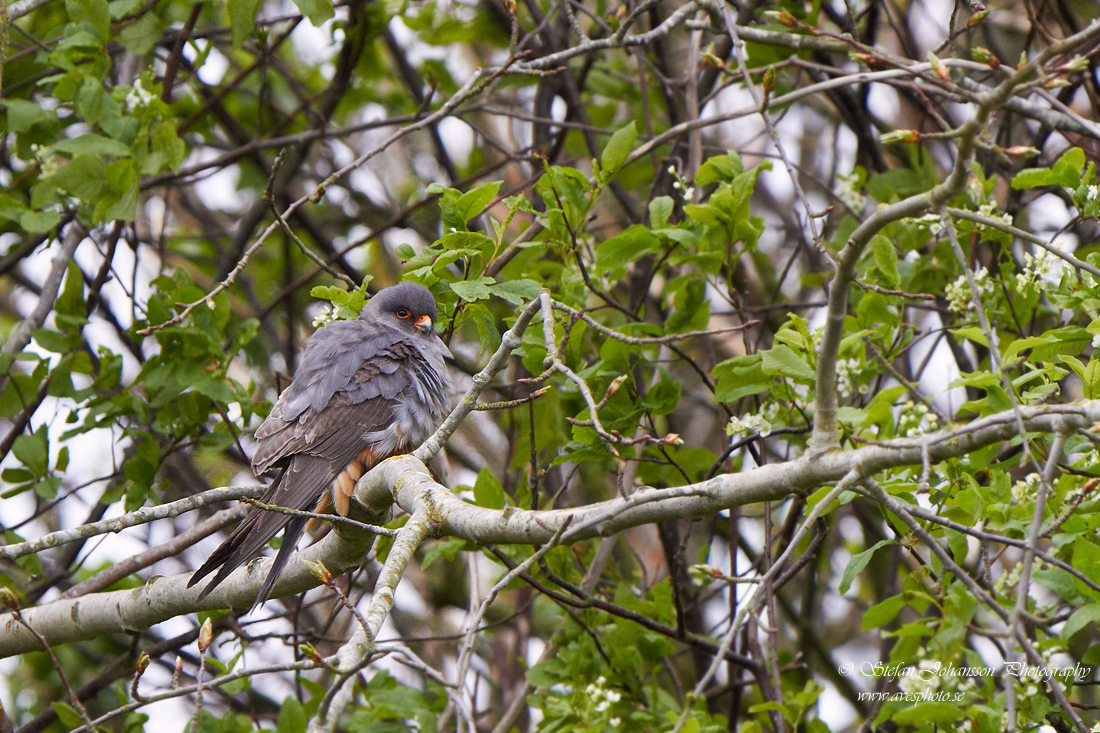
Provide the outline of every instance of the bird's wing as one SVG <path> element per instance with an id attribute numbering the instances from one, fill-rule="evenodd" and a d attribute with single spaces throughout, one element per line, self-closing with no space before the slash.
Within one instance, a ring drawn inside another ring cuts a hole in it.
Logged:
<path id="1" fill-rule="evenodd" d="M 424 370 L 432 367 L 409 341 L 391 337 L 368 339 L 368 346 L 347 341 L 351 336 L 362 335 L 362 328 L 331 338 L 312 340 L 292 385 L 288 387 L 256 434 L 258 445 L 252 461 L 257 474 L 280 465 L 284 470 L 261 498 L 262 503 L 310 511 L 341 471 L 363 450 L 367 434 L 385 430 L 394 421 L 394 410 L 414 380 L 420 384 Z M 261 550 L 284 526 L 288 529 L 280 550 L 257 599 L 257 605 L 267 598 L 306 525 L 304 519 L 254 507 L 189 581 L 189 587 L 217 569 L 217 573 L 200 594 L 204 597 L 233 571 Z M 320 410 L 313 407 L 320 395 L 326 395 Z M 322 333 L 339 324 L 333 324 L 318 332 Z"/>
<path id="2" fill-rule="evenodd" d="M 311 512 L 336 477 L 364 448 L 364 434 L 384 429 L 392 421 L 394 401 L 378 397 L 356 404 L 349 403 L 346 393 L 337 393 L 328 408 L 318 412 L 308 410 L 292 423 L 283 423 L 282 428 L 263 439 L 257 452 L 265 451 L 264 468 L 279 463 L 284 469 L 259 500 L 263 503 Z M 306 520 L 254 507 L 188 582 L 189 587 L 218 568 L 217 573 L 200 595 L 204 597 L 234 570 L 260 551 L 284 527 L 288 527 L 287 534 L 258 601 L 266 598 L 301 535 Z"/>

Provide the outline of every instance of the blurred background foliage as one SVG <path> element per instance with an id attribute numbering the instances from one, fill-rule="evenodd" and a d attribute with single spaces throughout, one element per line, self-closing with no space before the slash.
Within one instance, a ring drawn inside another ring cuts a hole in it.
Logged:
<path id="1" fill-rule="evenodd" d="M 440 478 L 484 508 L 581 506 L 646 487 L 674 487 L 802 455 L 811 429 L 818 349 L 832 262 L 855 228 L 882 206 L 932 189 L 954 164 L 952 132 L 971 116 L 976 85 L 992 85 L 1029 53 L 1083 28 L 1097 12 L 1089 2 L 735 2 L 753 89 L 765 95 L 786 162 L 770 140 L 715 4 L 539 0 L 463 2 L 100 0 L 19 0 L 0 13 L 0 412 L 1 524 L 7 544 L 232 483 L 249 483 L 250 432 L 267 413 L 314 327 L 358 313 L 370 291 L 409 278 L 435 293 L 460 388 L 498 345 L 520 306 L 546 288 L 563 305 L 555 333 L 562 357 L 599 403 L 594 416 L 574 380 L 543 374 L 548 345 L 536 323 L 489 398 L 516 404 L 473 414 L 448 446 Z M 786 546 L 808 500 L 790 500 L 649 527 L 552 551 L 531 583 L 517 583 L 499 598 L 477 643 L 478 720 L 485 730 L 666 730 L 690 706 L 689 730 L 846 729 L 868 720 L 927 730 L 934 724 L 1000 730 L 1007 703 L 1001 677 L 944 680 L 965 702 L 925 705 L 860 701 L 858 692 L 897 684 L 836 673 L 842 662 L 995 664 L 1001 641 L 977 621 L 974 596 L 915 544 L 899 519 L 847 494 L 806 545 L 801 570 L 770 591 L 768 621 L 753 621 L 703 701 L 686 695 L 708 665 L 738 593 L 727 577 L 763 570 Z M 949 213 L 902 219 L 881 229 L 858 266 L 837 367 L 843 446 L 922 434 L 1022 405 L 1099 395 L 1100 282 L 1033 244 L 1050 240 L 1096 267 L 1096 78 L 1093 40 L 1047 66 L 1022 103 L 1001 108 L 981 137 L 969 185 Z M 0 701 L 18 731 L 66 730 L 99 716 L 124 704 L 139 651 L 152 656 L 151 690 L 194 681 L 197 619 L 183 617 L 140 634 L 121 634 L 0 662 Z M 1090 624 L 1100 581 L 1093 443 L 1074 435 L 1048 498 L 1053 554 L 1078 574 L 1048 564 L 1036 574 L 1032 636 L 1051 662 L 1100 660 Z M 217 541 L 194 535 L 162 557 L 149 552 L 198 523 L 193 513 L 128 535 L 83 541 L 0 564 L 0 580 L 25 606 L 188 571 Z M 957 523 L 1016 539 L 1027 536 L 1036 494 L 1017 441 L 929 467 L 903 468 L 877 477 L 889 493 Z M 437 670 L 453 661 L 467 607 L 531 547 L 481 548 L 447 537 L 423 548 L 383 634 L 403 639 Z M 193 724 L 201 730 L 303 729 L 325 690 L 325 675 L 285 673 L 207 691 L 201 711 L 184 697 L 118 717 L 109 728 Z M 208 671 L 300 658 L 302 642 L 331 653 L 356 621 L 325 592 L 272 602 L 259 617 L 218 616 Z M 451 719 L 437 683 L 397 666 L 367 671 L 348 728 L 375 731 L 435 728 Z M 970 542 L 958 527 L 927 526 L 1008 609 L 1014 602 L 1015 552 Z M 947 227 L 955 227 L 1000 347 L 994 361 Z M 1020 726 L 1052 724 L 1050 694 L 1016 686 Z M 375 556 L 346 582 L 353 600 L 370 591 L 379 565 Z M 930 68 L 867 81 L 855 75 L 928 62 Z M 140 558 L 127 576 L 109 571 L 128 557 Z"/>

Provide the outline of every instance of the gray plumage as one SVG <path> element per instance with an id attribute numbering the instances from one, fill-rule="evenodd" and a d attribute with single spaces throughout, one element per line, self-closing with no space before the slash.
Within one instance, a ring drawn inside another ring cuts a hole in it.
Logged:
<path id="1" fill-rule="evenodd" d="M 277 468 L 280 472 L 261 499 L 263 503 L 311 511 L 348 465 L 361 458 L 365 470 L 384 458 L 415 448 L 434 430 L 448 410 L 449 383 L 444 359 L 452 355 L 431 328 L 438 309 L 428 289 L 408 281 L 382 290 L 369 301 L 357 321 L 337 321 L 318 330 L 309 341 L 294 378 L 256 432 L 257 447 L 251 463 L 257 475 Z M 217 573 L 199 595 L 204 597 L 234 570 L 260 551 L 284 526 L 286 531 L 280 550 L 254 605 L 265 601 L 304 531 L 306 519 L 253 508 L 190 580 L 189 587 L 217 569 Z"/>

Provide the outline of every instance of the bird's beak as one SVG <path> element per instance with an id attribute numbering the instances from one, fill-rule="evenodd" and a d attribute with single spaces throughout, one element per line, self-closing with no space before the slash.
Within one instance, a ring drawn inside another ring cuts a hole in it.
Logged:
<path id="1" fill-rule="evenodd" d="M 423 333 L 427 334 L 432 332 L 433 324 L 431 317 L 427 315 L 422 315 L 415 321 L 414 326 Z"/>

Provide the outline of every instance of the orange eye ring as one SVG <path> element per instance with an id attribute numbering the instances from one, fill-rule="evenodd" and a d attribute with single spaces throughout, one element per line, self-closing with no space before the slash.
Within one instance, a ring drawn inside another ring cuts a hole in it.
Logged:
<path id="1" fill-rule="evenodd" d="M 405 308 L 399 308 L 396 312 L 397 316 L 402 319 L 408 319 L 411 315 L 410 311 Z"/>

